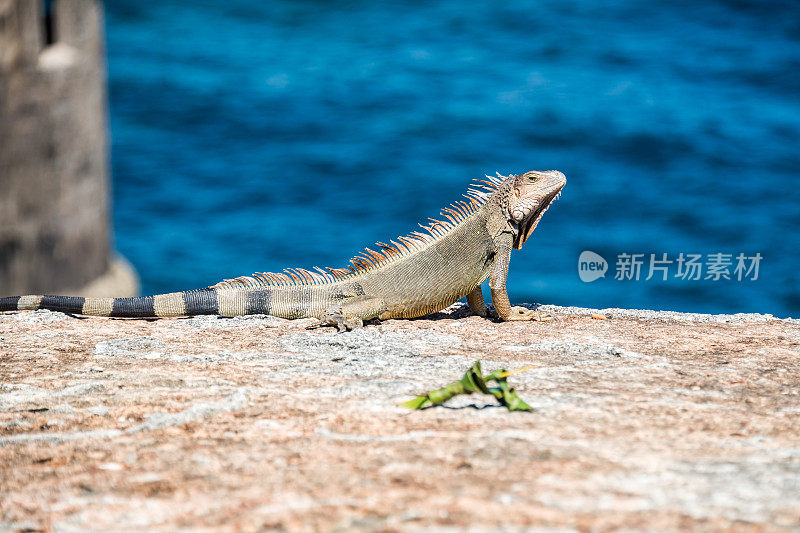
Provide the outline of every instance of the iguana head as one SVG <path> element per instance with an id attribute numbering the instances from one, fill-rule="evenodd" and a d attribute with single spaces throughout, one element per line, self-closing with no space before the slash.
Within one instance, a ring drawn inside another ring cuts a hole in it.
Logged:
<path id="1" fill-rule="evenodd" d="M 516 230 L 514 241 L 514 249 L 521 249 L 536 227 L 543 214 L 559 195 L 566 182 L 565 175 L 558 171 L 553 170 L 549 171 L 530 171 L 514 177 L 513 189 L 509 197 L 509 222 Z"/>

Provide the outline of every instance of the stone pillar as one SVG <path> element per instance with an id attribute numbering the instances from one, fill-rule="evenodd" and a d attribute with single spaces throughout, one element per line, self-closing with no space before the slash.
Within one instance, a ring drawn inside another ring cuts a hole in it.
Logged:
<path id="1" fill-rule="evenodd" d="M 138 291 L 132 270 L 120 273 L 111 256 L 105 58 L 102 13 L 102 3 L 98 0 L 0 0 L 0 295 L 78 292 L 116 271 L 121 277 L 99 293 L 112 292 L 118 297 Z"/>

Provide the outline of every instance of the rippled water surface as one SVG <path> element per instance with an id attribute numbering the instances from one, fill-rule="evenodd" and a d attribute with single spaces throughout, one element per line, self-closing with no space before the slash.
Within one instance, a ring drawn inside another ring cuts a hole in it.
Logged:
<path id="1" fill-rule="evenodd" d="M 286 267 L 343 266 L 358 249 L 409 231 L 462 194 L 471 179 L 487 173 L 559 168 L 569 183 L 524 250 L 513 257 L 509 285 L 512 300 L 601 307 L 620 306 L 707 312 L 762 312 L 799 317 L 800 225 L 800 12 L 794 2 L 668 2 L 511 1 L 473 6 L 450 0 L 427 2 L 342 2 L 160 1 L 117 0 L 106 2 L 116 246 L 139 269 L 146 294 L 199 287 L 227 277 Z M 646 278 L 649 254 L 678 253 L 762 255 L 758 280 L 680 280 L 672 263 L 668 281 Z M 609 261 L 607 277 L 586 284 L 578 278 L 578 255 L 590 249 Z M 640 281 L 614 280 L 618 254 L 646 254 Z"/>

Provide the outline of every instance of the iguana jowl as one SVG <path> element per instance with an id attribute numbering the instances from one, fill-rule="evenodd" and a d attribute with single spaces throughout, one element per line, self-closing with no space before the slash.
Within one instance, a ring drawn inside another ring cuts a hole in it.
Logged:
<path id="1" fill-rule="evenodd" d="M 431 219 L 424 232 L 416 232 L 388 243 L 377 243 L 380 251 L 368 249 L 351 260 L 350 267 L 338 269 L 288 269 L 281 273 L 260 273 L 224 281 L 207 288 L 151 296 L 124 298 L 91 298 L 60 296 L 38 296 L 0 297 L 0 311 L 45 309 L 83 315 L 122 317 L 159 317 L 210 314 L 229 316 L 266 314 L 287 318 L 318 318 L 321 325 L 335 325 L 342 329 L 361 326 L 363 320 L 419 317 L 441 310 L 465 296 L 472 311 L 481 316 L 488 316 L 480 286 L 488 277 L 494 306 L 501 320 L 535 320 L 540 316 L 534 311 L 510 305 L 506 285 L 511 250 L 522 248 L 546 210 L 559 195 L 566 182 L 565 175 L 557 171 L 531 171 L 520 175 L 490 177 L 479 181 L 464 195 L 466 200 L 457 201 L 441 211 L 442 220 Z"/>

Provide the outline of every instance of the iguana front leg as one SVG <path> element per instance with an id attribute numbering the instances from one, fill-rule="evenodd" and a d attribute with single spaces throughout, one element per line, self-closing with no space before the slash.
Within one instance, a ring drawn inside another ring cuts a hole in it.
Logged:
<path id="1" fill-rule="evenodd" d="M 494 263 L 490 276 L 489 283 L 493 305 L 500 319 L 504 321 L 548 321 L 553 319 L 549 315 L 541 315 L 536 311 L 519 306 L 511 306 L 506 287 L 510 257 L 513 244 L 513 236 L 509 233 L 502 233 L 496 242 L 496 251 Z"/>

